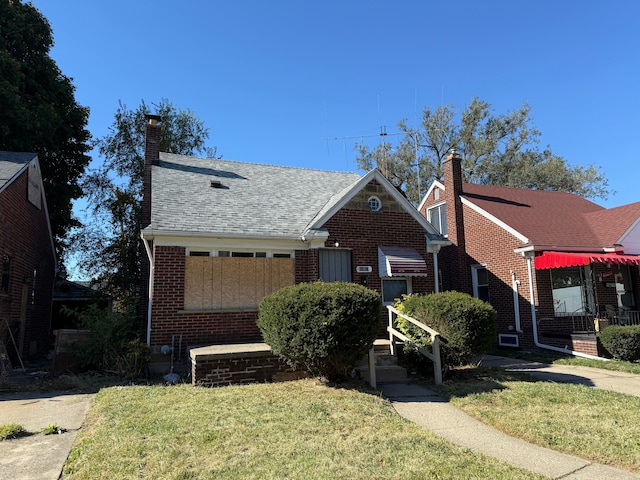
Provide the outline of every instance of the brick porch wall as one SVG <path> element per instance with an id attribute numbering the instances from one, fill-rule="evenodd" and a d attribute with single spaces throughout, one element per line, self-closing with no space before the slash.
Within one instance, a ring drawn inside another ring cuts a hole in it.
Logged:
<path id="1" fill-rule="evenodd" d="M 192 385 L 211 387 L 238 384 L 278 381 L 283 379 L 298 378 L 303 375 L 303 372 L 296 372 L 281 359 L 274 355 L 266 344 L 250 344 L 246 345 L 230 345 L 218 347 L 207 347 L 194 349 L 190 352 L 192 367 Z"/>

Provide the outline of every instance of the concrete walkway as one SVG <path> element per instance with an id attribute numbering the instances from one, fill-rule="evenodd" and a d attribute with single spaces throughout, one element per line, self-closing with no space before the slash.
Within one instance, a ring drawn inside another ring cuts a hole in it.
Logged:
<path id="1" fill-rule="evenodd" d="M 454 443 L 553 479 L 582 480 L 621 479 L 640 479 L 640 475 L 603 465 L 528 443 L 504 434 L 482 423 L 456 408 L 425 386 L 412 384 L 407 385 L 392 384 L 380 386 L 381 391 L 392 403 L 397 412 L 404 417 L 446 439 Z M 493 356 L 485 356 L 480 359 L 480 364 L 487 366 L 498 366 L 510 371 L 522 371 L 548 381 L 583 384 L 633 395 L 640 395 L 640 376 L 583 367 L 549 365 Z"/>
<path id="2" fill-rule="evenodd" d="M 91 394 L 68 394 L 64 392 L 18 392 L 0 395 L 0 426 L 15 423 L 22 425 L 32 435 L 6 441 L 0 441 L 0 479 L 25 480 L 58 480 L 73 443 L 91 405 L 95 396 Z M 55 425 L 67 431 L 60 434 L 44 435 L 38 432 L 50 425 Z"/>

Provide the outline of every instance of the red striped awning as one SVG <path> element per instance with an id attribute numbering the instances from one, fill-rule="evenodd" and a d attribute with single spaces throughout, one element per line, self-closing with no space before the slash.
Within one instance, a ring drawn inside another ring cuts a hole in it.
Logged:
<path id="1" fill-rule="evenodd" d="M 640 256 L 611 253 L 571 253 L 563 252 L 545 251 L 540 255 L 535 257 L 535 268 L 540 269 L 561 268 L 566 267 L 586 265 L 593 263 L 604 263 L 634 265 L 640 265 Z"/>
<path id="2" fill-rule="evenodd" d="M 412 247 L 379 246 L 379 268 L 381 277 L 404 276 L 426 276 L 428 272 L 426 263 L 422 256 Z"/>

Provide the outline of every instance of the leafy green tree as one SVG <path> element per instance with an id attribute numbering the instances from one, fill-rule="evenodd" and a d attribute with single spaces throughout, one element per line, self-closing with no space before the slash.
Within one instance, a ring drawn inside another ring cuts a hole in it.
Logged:
<path id="1" fill-rule="evenodd" d="M 95 142 L 104 161 L 100 167 L 91 171 L 84 177 L 83 182 L 91 215 L 84 228 L 77 231 L 74 238 L 80 258 L 79 267 L 92 278 L 97 279 L 107 292 L 117 299 L 122 309 L 134 308 L 138 292 L 142 251 L 140 247 L 141 210 L 145 140 L 145 115 L 152 113 L 161 116 L 161 136 L 160 151 L 187 155 L 204 154 L 211 158 L 216 158 L 216 150 L 205 146 L 205 142 L 209 136 L 209 130 L 191 110 L 186 111 L 175 107 L 165 98 L 148 106 L 143 100 L 136 110 L 130 110 L 120 102 L 108 134 Z"/>
<path id="2" fill-rule="evenodd" d="M 79 180 L 90 161 L 90 134 L 86 128 L 89 112 L 88 108 L 80 106 L 74 98 L 75 89 L 70 78 L 62 74 L 49 53 L 53 44 L 52 31 L 48 22 L 32 4 L 13 0 L 0 0 L 0 150 L 36 152 L 40 161 L 52 228 L 58 255 L 62 257 L 67 243 L 66 238 L 71 228 L 79 226 L 79 221 L 72 215 L 72 201 L 83 195 Z"/>
<path id="3" fill-rule="evenodd" d="M 372 149 L 362 143 L 356 147 L 359 153 L 357 165 L 365 171 L 377 166 L 393 184 L 403 189 L 410 200 L 417 203 L 433 180 L 441 178 L 443 173 L 442 164 L 450 150 L 454 149 L 462 156 L 464 181 L 470 183 L 500 185 L 523 188 L 566 191 L 588 198 L 608 198 L 608 181 L 597 166 L 572 166 L 563 158 L 552 153 L 549 148 L 542 151 L 538 148 L 540 133 L 533 125 L 529 106 L 525 103 L 516 111 L 499 115 L 492 114 L 489 104 L 476 98 L 464 110 L 458 120 L 454 106 L 446 105 L 433 110 L 424 107 L 421 128 L 410 128 L 405 119 L 398 123 L 403 136 L 396 147 L 387 141 Z"/>

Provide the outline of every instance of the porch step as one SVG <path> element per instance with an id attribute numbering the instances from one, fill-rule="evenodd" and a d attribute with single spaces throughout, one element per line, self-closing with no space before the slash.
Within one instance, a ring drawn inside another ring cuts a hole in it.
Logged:
<path id="1" fill-rule="evenodd" d="M 390 354 L 390 350 L 389 341 L 384 339 L 379 339 L 374 342 L 374 348 L 376 376 L 376 384 L 403 383 L 408 383 L 408 376 L 405 368 L 397 365 L 397 357 Z M 355 370 L 359 377 L 364 381 L 369 382 L 369 374 L 368 355 L 365 355 L 359 362 Z"/>
<path id="2" fill-rule="evenodd" d="M 408 379 L 407 370 L 403 367 L 396 365 L 376 365 L 375 369 L 376 375 L 376 383 L 379 384 L 402 383 L 408 383 Z M 356 371 L 361 379 L 367 382 L 370 380 L 369 373 L 369 368 L 365 366 L 356 367 Z"/>

